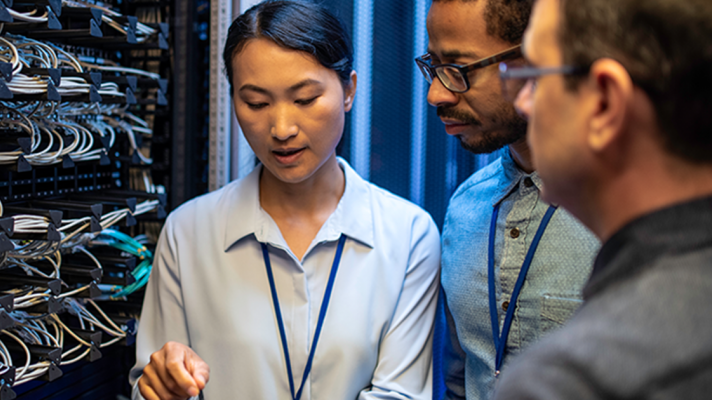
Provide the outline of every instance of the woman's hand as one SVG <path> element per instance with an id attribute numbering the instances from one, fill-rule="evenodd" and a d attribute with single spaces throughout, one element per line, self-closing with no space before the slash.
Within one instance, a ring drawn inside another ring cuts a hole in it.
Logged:
<path id="1" fill-rule="evenodd" d="M 209 366 L 188 346 L 175 342 L 168 342 L 161 349 L 150 356 L 150 363 L 143 369 L 143 374 L 139 380 L 138 385 L 141 395 L 147 400 L 184 400 L 197 395 L 205 386 L 209 378 Z"/>

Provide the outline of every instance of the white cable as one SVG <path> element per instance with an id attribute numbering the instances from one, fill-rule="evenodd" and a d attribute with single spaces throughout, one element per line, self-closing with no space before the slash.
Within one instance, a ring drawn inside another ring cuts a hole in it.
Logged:
<path id="1" fill-rule="evenodd" d="M 30 363 L 30 354 L 29 350 L 22 340 L 6 330 L 0 331 L 0 333 L 3 333 L 11 338 L 20 344 L 24 351 L 26 356 L 26 362 L 22 368 L 16 368 L 15 383 L 17 385 L 17 380 L 21 379 L 26 372 L 29 367 Z"/>
<path id="2" fill-rule="evenodd" d="M 81 65 L 90 69 L 94 69 L 102 71 L 113 72 L 119 72 L 127 74 L 145 76 L 155 80 L 159 80 L 161 78 L 159 74 L 154 73 L 138 69 L 125 67 L 113 66 L 109 66 L 87 63 L 89 62 L 81 62 Z"/>
<path id="3" fill-rule="evenodd" d="M 49 332 L 46 331 L 33 326 L 22 323 L 17 323 L 16 326 L 20 326 L 24 328 L 29 329 L 35 332 L 37 332 L 43 335 L 47 338 L 51 340 L 55 346 L 52 347 L 60 347 L 60 346 L 56 338 L 52 336 Z"/>
<path id="4" fill-rule="evenodd" d="M 10 8 L 5 8 L 13 18 L 18 19 L 22 21 L 37 23 L 48 22 L 48 13 L 45 9 L 45 13 L 42 16 L 36 17 L 37 10 L 32 10 L 34 11 L 24 13 L 18 12 Z"/>
<path id="5" fill-rule="evenodd" d="M 10 42 L 3 37 L 0 37 L 0 44 L 7 48 L 7 49 L 11 54 L 10 62 L 12 63 L 13 67 L 13 73 L 12 71 L 13 76 L 21 71 L 22 66 L 19 60 L 19 54 L 16 47 Z"/>
<path id="6" fill-rule="evenodd" d="M 125 337 L 126 333 L 112 321 L 94 301 L 90 299 L 86 301 L 91 304 L 100 314 L 115 330 L 110 329 L 106 329 L 108 333 L 113 335 L 111 336 L 116 336 Z M 103 325 L 102 323 L 97 325 Z"/>
<path id="7" fill-rule="evenodd" d="M 71 291 L 63 293 L 57 296 L 59 298 L 64 298 L 71 297 L 90 288 L 92 284 L 88 284 L 80 287 Z"/>
<path id="8" fill-rule="evenodd" d="M 89 348 L 84 351 L 81 355 L 73 359 L 65 361 L 64 360 L 62 361 L 61 365 L 69 365 L 81 360 L 87 356 L 90 352 L 92 348 Z M 74 348 L 80 348 L 80 346 L 78 346 Z"/>

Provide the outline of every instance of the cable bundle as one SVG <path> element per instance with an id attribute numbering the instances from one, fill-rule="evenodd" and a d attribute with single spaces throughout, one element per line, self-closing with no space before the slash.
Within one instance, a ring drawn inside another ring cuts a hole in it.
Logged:
<path id="1" fill-rule="evenodd" d="M 144 165 L 153 163 L 146 150 L 141 148 L 137 136 L 151 136 L 153 132 L 148 123 L 128 112 L 125 106 L 114 104 L 106 105 L 65 102 L 58 106 L 48 102 L 18 103 L 8 101 L 0 103 L 0 113 L 4 109 L 9 115 L 0 122 L 0 127 L 14 127 L 25 132 L 32 141 L 32 154 L 25 154 L 19 149 L 8 152 L 0 152 L 0 164 L 14 164 L 23 155 L 30 165 L 50 165 L 63 162 L 66 155 L 75 161 L 101 160 L 103 151 L 100 142 L 94 140 L 94 134 L 103 137 L 110 137 L 110 145 L 113 145 L 116 131 L 127 134 L 132 151 Z M 0 60 L 12 64 L 12 79 L 5 84 L 14 94 L 39 95 L 47 93 L 52 85 L 52 79 L 47 75 L 30 76 L 23 74 L 23 69 L 40 68 L 47 71 L 51 68 L 69 69 L 78 74 L 85 74 L 87 70 L 92 70 L 144 77 L 156 80 L 161 79 L 158 74 L 121 66 L 107 60 L 85 57 L 76 57 L 55 45 L 44 43 L 21 36 L 8 34 L 5 38 L 0 37 Z M 81 76 L 63 76 L 55 90 L 60 96 L 90 95 L 93 86 Z M 102 82 L 97 94 L 125 97 L 116 82 Z M 65 143 L 67 137 L 73 138 L 70 143 Z"/>
<path id="2" fill-rule="evenodd" d="M 51 314 L 40 319 L 23 311 L 14 311 L 9 314 L 15 323 L 14 327 L 1 331 L 0 342 L 0 374 L 12 367 L 16 367 L 14 387 L 45 375 L 51 368 L 61 365 L 68 365 L 84 359 L 97 349 L 107 347 L 125 338 L 129 332 L 122 330 L 93 300 L 80 301 L 76 299 L 63 299 L 62 304 L 64 309 L 68 311 L 64 319 L 55 314 Z M 43 346 L 52 360 L 38 358 L 32 354 L 32 346 Z M 90 336 L 94 337 L 110 336 L 110 339 L 96 343 L 87 339 L 86 332 L 95 332 L 100 334 Z M 8 347 L 17 349 L 14 354 L 22 353 L 22 358 L 14 357 Z M 98 317 L 88 310 L 86 304 L 92 305 Z M 75 322 L 78 328 L 70 328 L 69 322 Z M 80 336 L 79 331 L 86 334 Z"/>
<path id="3" fill-rule="evenodd" d="M 153 255 L 151 251 L 147 249 L 145 245 L 137 240 L 119 231 L 110 229 L 106 229 L 94 240 L 90 244 L 96 246 L 101 245 L 110 246 L 137 257 L 141 261 L 132 272 L 135 282 L 125 287 L 115 286 L 106 287 L 105 291 L 110 292 L 110 299 L 118 299 L 129 295 L 133 293 L 137 290 L 145 286 L 148 281 L 152 267 Z"/>
<path id="4" fill-rule="evenodd" d="M 7 34 L 4 38 L 0 36 L 0 61 L 11 63 L 13 67 L 12 78 L 5 84 L 14 94 L 23 95 L 21 94 L 35 95 L 47 93 L 51 84 L 50 76 L 29 76 L 22 73 L 22 69 L 35 68 L 40 68 L 44 69 L 66 67 L 77 73 L 84 73 L 82 65 L 76 57 L 56 46 L 18 35 Z M 55 88 L 60 96 L 72 96 L 89 94 L 92 86 L 83 77 L 68 76 L 62 78 L 60 84 Z M 124 97 L 117 84 L 112 82 L 102 82 L 97 92 L 101 95 L 107 95 L 119 97 Z"/>
<path id="5" fill-rule="evenodd" d="M 7 102 L 0 102 L 0 112 L 6 111 L 8 116 L 0 121 L 0 128 L 18 129 L 24 132 L 31 140 L 31 151 L 28 155 L 20 148 L 12 151 L 0 152 L 0 164 L 15 164 L 21 155 L 32 165 L 51 165 L 63 162 L 66 155 L 74 161 L 100 160 L 106 150 L 103 143 L 95 137 L 107 138 L 109 148 L 114 145 L 117 131 L 127 135 L 132 150 L 144 164 L 152 164 L 152 159 L 144 154 L 137 138 L 138 135 L 150 137 L 153 133 L 147 122 L 137 117 L 118 105 L 101 106 L 71 103 L 63 104 L 57 107 L 51 103 L 15 104 Z"/>
<path id="6" fill-rule="evenodd" d="M 153 139 L 154 130 L 170 126 L 171 110 L 159 107 L 168 105 L 168 81 L 160 76 L 172 74 L 166 18 L 173 12 L 174 2 L 127 2 L 84 0 L 47 0 L 31 2 L 0 0 L 0 38 L 0 175 L 0 306 L 0 399 L 17 392 L 22 397 L 36 397 L 39 389 L 56 397 L 53 384 L 17 386 L 35 379 L 51 381 L 72 370 L 59 367 L 85 360 L 91 362 L 102 356 L 100 349 L 120 342 L 128 347 L 132 343 L 141 296 L 139 291 L 149 280 L 153 258 L 153 246 L 164 218 L 167 199 L 163 185 L 170 182 L 171 136 L 168 131 Z M 83 383 L 68 375 L 58 384 L 68 397 L 86 391 Z M 155 166 L 150 149 L 153 144 L 159 145 Z M 88 379 L 107 373 L 97 366 Z M 103 356 L 122 354 L 129 349 L 117 349 Z"/>
<path id="7" fill-rule="evenodd" d="M 11 8 L 6 8 L 9 14 L 15 19 L 26 22 L 33 23 L 42 23 L 48 21 L 48 16 L 49 12 L 46 6 L 43 11 L 38 8 L 31 11 L 23 12 L 16 11 Z M 42 12 L 44 14 L 37 15 Z"/>
<path id="8" fill-rule="evenodd" d="M 63 236 L 62 240 L 56 243 L 42 240 L 29 240 L 17 241 L 15 249 L 4 253 L 0 266 L 4 269 L 21 269 L 24 275 L 49 279 L 62 279 L 62 252 L 83 253 L 99 271 L 104 269 L 100 260 L 84 247 L 109 246 L 129 255 L 136 256 L 140 262 L 131 272 L 135 282 L 125 287 L 114 285 L 103 285 L 103 289 L 109 294 L 111 299 L 118 299 L 129 295 L 147 284 L 153 260 L 153 253 L 141 242 L 121 232 L 111 229 L 104 229 L 100 233 L 76 235 L 89 224 L 82 220 L 69 221 L 65 227 L 78 228 L 69 234 Z M 9 292 L 15 295 L 15 308 L 19 309 L 31 307 L 47 301 L 52 294 L 50 289 L 34 287 L 17 289 Z M 27 225 L 32 221 L 35 225 L 28 230 L 26 226 L 19 231 L 41 233 L 43 227 L 51 223 L 33 216 L 18 215 L 13 217 L 22 224 L 24 218 Z M 91 288 L 91 282 L 60 294 L 54 294 L 59 298 L 71 297 Z M 137 213 L 145 213 L 151 205 L 146 202 L 137 207 Z M 115 215 L 107 214 L 106 223 L 119 215 L 117 210 Z M 45 266 L 40 268 L 38 263 Z"/>
<path id="9" fill-rule="evenodd" d="M 14 221 L 14 233 L 46 235 L 52 223 L 49 217 L 37 215 L 19 214 L 10 216 Z M 76 238 L 87 231 L 91 224 L 91 216 L 74 219 L 65 219 L 57 229 L 61 235 L 61 239 L 58 243 L 63 248 L 72 247 L 78 245 Z M 102 215 L 100 222 L 101 228 L 105 231 L 125 218 L 129 215 L 136 216 L 148 213 L 157 209 L 159 205 L 159 200 L 147 200 L 138 204 L 133 212 L 128 208 L 119 209 Z M 15 249 L 6 253 L 11 257 L 34 258 L 48 256 L 56 251 L 55 247 L 47 244 L 53 243 L 43 240 L 23 240 L 15 243 Z M 80 242 L 86 242 L 91 239 L 80 237 Z M 42 246 L 32 245 L 36 242 Z M 0 262 L 1 268 L 4 262 Z M 97 235 L 88 233 L 90 235 Z"/>
<path id="10" fill-rule="evenodd" d="M 121 23 L 118 21 L 128 19 L 118 12 L 98 4 L 82 1 L 62 0 L 62 7 L 85 8 L 94 8 L 102 11 L 102 16 L 101 21 L 118 33 L 124 36 L 129 36 L 130 31 L 135 37 L 137 43 L 143 43 L 158 32 L 155 29 L 143 23 L 136 21 L 132 24 L 131 22 Z M 6 7 L 7 12 L 16 20 L 31 23 L 45 23 L 49 21 L 50 8 L 45 6 L 22 12 Z"/>
<path id="11" fill-rule="evenodd" d="M 128 33 L 132 28 L 130 24 L 120 24 L 117 20 L 125 18 L 122 14 L 104 6 L 91 2 L 71 0 L 64 0 L 62 4 L 69 7 L 86 8 L 94 8 L 102 11 L 102 22 L 105 23 L 113 29 L 123 35 L 128 35 Z M 135 33 L 137 42 L 140 43 L 144 42 L 151 36 L 156 34 L 156 30 L 153 28 L 141 22 L 136 22 L 136 26 Z"/>
<path id="12" fill-rule="evenodd" d="M 0 263 L 1 283 L 17 278 L 19 283 L 23 277 L 43 279 L 46 284 L 14 285 L 12 289 L 0 291 L 0 297 L 13 296 L 11 310 L 0 309 L 0 374 L 12 367 L 16 368 L 13 387 L 40 377 L 59 374 L 57 367 L 86 359 L 92 360 L 100 356 L 98 349 L 109 346 L 135 333 L 129 325 L 121 327 L 111 318 L 91 299 L 75 298 L 97 287 L 98 281 L 89 279 L 81 284 L 67 285 L 65 274 L 72 270 L 62 271 L 72 265 L 65 265 L 68 254 L 79 254 L 89 261 L 85 269 L 90 272 L 92 265 L 103 274 L 106 268 L 92 251 L 107 247 L 113 248 L 128 256 L 134 256 L 141 262 L 130 272 L 136 281 L 128 286 L 102 285 L 105 295 L 98 298 L 121 299 L 146 285 L 150 273 L 153 255 L 146 245 L 144 236 L 135 239 L 121 232 L 106 228 L 99 233 L 79 233 L 89 224 L 85 218 L 64 221 L 60 230 L 63 236 L 61 241 L 55 243 L 41 240 L 14 240 L 16 248 L 4 253 Z M 43 233 L 52 222 L 50 218 L 33 215 L 13 215 L 16 233 Z M 107 228 L 128 215 L 129 209 L 121 209 L 102 215 L 101 226 Z M 136 205 L 134 216 L 153 210 L 158 204 L 158 199 Z M 53 286 L 51 282 L 61 283 L 61 292 L 57 285 Z M 9 325 L 5 316 L 9 316 L 12 321 Z M 47 311 L 37 311 L 44 306 Z"/>

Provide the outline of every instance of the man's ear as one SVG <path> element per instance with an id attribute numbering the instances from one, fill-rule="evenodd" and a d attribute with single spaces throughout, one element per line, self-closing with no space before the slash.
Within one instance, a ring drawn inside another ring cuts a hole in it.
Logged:
<path id="1" fill-rule="evenodd" d="M 634 85 L 630 76 L 627 71 L 619 62 L 612 59 L 605 58 L 596 61 L 591 67 L 587 84 L 589 90 L 595 94 L 595 100 L 594 109 L 589 121 L 589 132 L 587 138 L 588 144 L 593 151 L 598 153 L 604 150 L 619 139 L 625 130 L 625 126 L 628 122 L 634 101 Z"/>
<path id="2" fill-rule="evenodd" d="M 352 108 L 356 92 L 357 84 L 357 75 L 355 71 L 351 71 L 349 84 L 344 85 L 344 111 L 349 112 Z"/>

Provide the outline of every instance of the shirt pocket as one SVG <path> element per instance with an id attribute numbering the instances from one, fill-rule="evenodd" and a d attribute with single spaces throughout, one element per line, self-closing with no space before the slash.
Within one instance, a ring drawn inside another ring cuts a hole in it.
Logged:
<path id="1" fill-rule="evenodd" d="M 541 321 L 541 327 L 540 332 L 542 335 L 548 333 L 557 329 L 570 319 L 579 307 L 583 304 L 582 300 L 577 298 L 559 297 L 547 295 L 542 296 Z"/>

